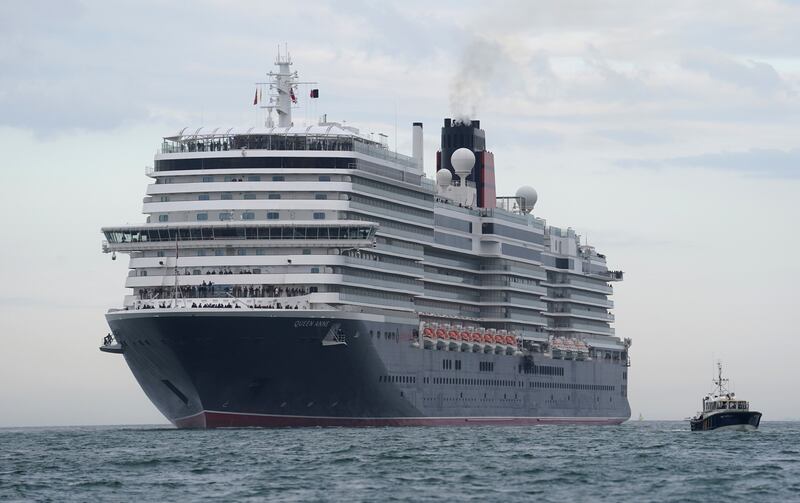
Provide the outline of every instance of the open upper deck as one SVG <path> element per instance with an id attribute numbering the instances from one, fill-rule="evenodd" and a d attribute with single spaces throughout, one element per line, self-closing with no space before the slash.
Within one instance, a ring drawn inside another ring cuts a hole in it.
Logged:
<path id="1" fill-rule="evenodd" d="M 253 127 L 246 129 L 229 128 L 225 130 L 218 128 L 208 131 L 198 128 L 192 132 L 185 128 L 176 135 L 164 137 L 159 154 L 240 150 L 299 151 L 338 151 L 355 152 L 390 161 L 417 170 L 422 170 L 417 159 L 389 150 L 383 135 L 381 141 L 375 141 L 359 134 L 357 129 L 333 123 L 324 123 L 316 126 L 298 127 Z"/>

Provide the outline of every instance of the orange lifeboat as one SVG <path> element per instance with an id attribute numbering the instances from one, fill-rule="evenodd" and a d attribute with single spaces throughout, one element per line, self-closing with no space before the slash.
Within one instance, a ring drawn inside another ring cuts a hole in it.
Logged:
<path id="1" fill-rule="evenodd" d="M 461 351 L 470 351 L 472 346 L 470 341 L 471 337 L 469 332 L 463 330 L 460 334 L 461 343 L 460 347 Z"/>
<path id="2" fill-rule="evenodd" d="M 435 333 L 437 340 L 436 346 L 438 349 L 442 349 L 446 348 L 446 337 L 447 339 L 446 331 L 442 328 L 437 328 Z"/>
<path id="3" fill-rule="evenodd" d="M 436 337 L 432 328 L 427 325 L 423 330 L 422 335 L 423 333 L 423 347 L 428 349 L 432 348 L 434 343 L 433 340 Z"/>
<path id="4" fill-rule="evenodd" d="M 479 332 L 475 332 L 471 334 L 472 348 L 473 352 L 480 352 L 482 349 L 482 336 Z"/>
<path id="5" fill-rule="evenodd" d="M 495 346 L 495 351 L 498 355 L 499 354 L 505 353 L 506 349 L 506 345 L 505 336 L 501 335 L 496 335 L 494 336 Z"/>
<path id="6" fill-rule="evenodd" d="M 507 347 L 506 354 L 511 355 L 512 355 L 518 350 L 516 337 L 509 335 L 510 336 L 506 336 L 506 342 L 508 346 Z"/>
<path id="7" fill-rule="evenodd" d="M 459 334 L 457 330 L 451 330 L 448 332 L 449 346 L 449 350 L 459 350 Z"/>
<path id="8" fill-rule="evenodd" d="M 493 335 L 487 333 L 483 335 L 484 348 L 483 348 L 485 353 L 492 353 L 494 350 L 494 339 Z"/>

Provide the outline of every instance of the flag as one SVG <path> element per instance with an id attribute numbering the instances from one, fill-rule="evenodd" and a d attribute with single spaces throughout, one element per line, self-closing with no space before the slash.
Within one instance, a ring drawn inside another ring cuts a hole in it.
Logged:
<path id="1" fill-rule="evenodd" d="M 289 92 L 292 103 L 297 103 L 297 99 L 294 92 L 292 87 L 291 86 Z"/>
<path id="2" fill-rule="evenodd" d="M 310 92 L 310 98 L 319 98 L 319 90 L 317 89 L 312 89 Z"/>
<path id="3" fill-rule="evenodd" d="M 256 89 L 254 98 L 253 105 L 257 105 L 258 101 L 258 89 Z"/>
<path id="4" fill-rule="evenodd" d="M 259 103 L 263 102 L 262 95 L 262 91 L 259 87 L 259 91 L 258 98 Z"/>

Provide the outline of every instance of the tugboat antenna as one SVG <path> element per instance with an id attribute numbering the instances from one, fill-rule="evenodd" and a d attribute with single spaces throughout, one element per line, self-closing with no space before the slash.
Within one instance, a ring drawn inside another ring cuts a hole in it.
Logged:
<path id="1" fill-rule="evenodd" d="M 718 387 L 718 395 L 728 394 L 727 386 L 726 388 L 725 384 L 729 381 L 727 378 L 723 379 L 722 374 L 722 368 L 721 361 L 717 362 L 718 371 L 718 375 L 717 379 L 713 380 L 714 384 Z"/>

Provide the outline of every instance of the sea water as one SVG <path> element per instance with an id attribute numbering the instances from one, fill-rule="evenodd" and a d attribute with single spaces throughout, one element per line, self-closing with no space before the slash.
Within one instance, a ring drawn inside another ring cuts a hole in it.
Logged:
<path id="1" fill-rule="evenodd" d="M 0 500 L 77 501 L 534 501 L 568 502 L 601 500 L 614 501 L 800 501 L 800 422 L 764 422 L 757 432 L 690 432 L 687 422 L 632 421 L 619 426 L 451 427 L 393 428 L 224 429 L 204 431 L 178 430 L 168 427 L 123 426 L 0 429 Z"/>

